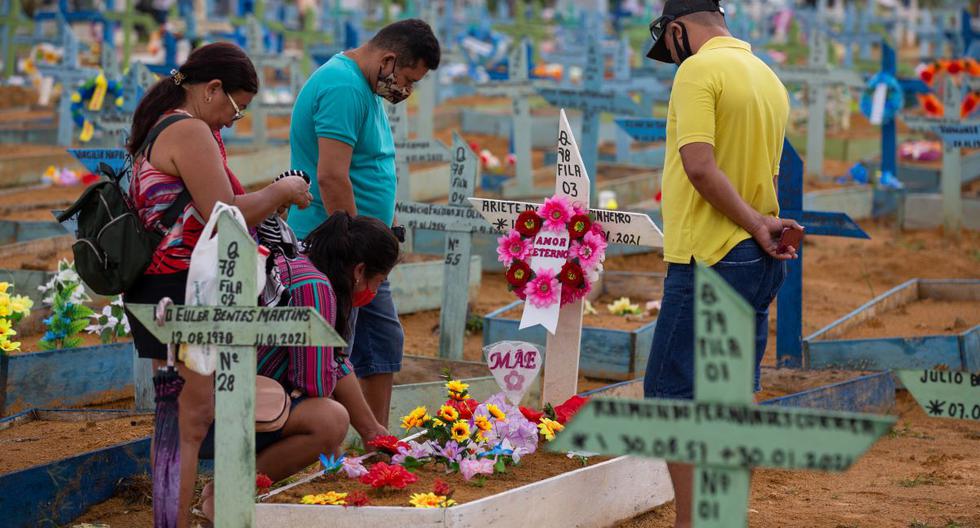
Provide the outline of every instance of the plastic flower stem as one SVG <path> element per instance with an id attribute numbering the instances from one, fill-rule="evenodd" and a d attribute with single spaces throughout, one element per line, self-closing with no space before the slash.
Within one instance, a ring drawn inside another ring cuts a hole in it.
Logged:
<path id="1" fill-rule="evenodd" d="M 261 502 L 275 495 L 311 481 L 324 474 L 324 471 L 317 471 L 287 485 L 270 491 L 257 497 L 257 501 Z M 413 440 L 423 435 L 429 431 L 422 430 L 399 440 L 405 442 Z M 377 452 L 375 451 L 355 458 L 355 460 L 363 461 L 374 456 Z"/>

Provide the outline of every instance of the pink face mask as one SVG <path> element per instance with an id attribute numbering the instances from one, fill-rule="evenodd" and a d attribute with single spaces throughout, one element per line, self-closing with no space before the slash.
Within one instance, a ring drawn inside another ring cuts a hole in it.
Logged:
<path id="1" fill-rule="evenodd" d="M 370 303 L 374 299 L 376 295 L 376 291 L 372 290 L 366 287 L 364 290 L 354 293 L 352 301 L 352 306 L 356 308 L 364 306 Z"/>

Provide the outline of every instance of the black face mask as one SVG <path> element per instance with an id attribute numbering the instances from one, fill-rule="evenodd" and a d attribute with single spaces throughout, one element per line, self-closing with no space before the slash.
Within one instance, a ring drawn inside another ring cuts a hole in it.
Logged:
<path id="1" fill-rule="evenodd" d="M 681 22 L 673 22 L 681 28 L 681 43 L 677 38 L 676 33 L 672 33 L 673 45 L 677 59 L 676 61 L 678 65 L 682 64 L 685 60 L 694 54 L 689 41 L 688 32 L 685 25 Z"/>

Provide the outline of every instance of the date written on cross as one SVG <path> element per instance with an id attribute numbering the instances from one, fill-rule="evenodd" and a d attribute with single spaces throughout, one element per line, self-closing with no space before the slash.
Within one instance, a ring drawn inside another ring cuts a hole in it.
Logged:
<path id="1" fill-rule="evenodd" d="M 300 346 L 312 343 L 322 346 L 343 346 L 344 341 L 315 309 L 306 307 L 255 307 L 173 306 L 167 309 L 165 317 L 166 326 L 148 325 L 148 330 L 162 342 L 181 343 L 200 345 L 249 346 Z M 152 321 L 154 305 L 128 305 L 129 310 L 140 320 Z"/>

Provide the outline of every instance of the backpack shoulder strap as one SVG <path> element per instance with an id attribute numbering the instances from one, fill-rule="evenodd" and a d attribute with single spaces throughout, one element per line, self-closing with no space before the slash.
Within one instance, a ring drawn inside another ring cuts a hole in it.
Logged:
<path id="1" fill-rule="evenodd" d="M 166 128 L 175 123 L 182 120 L 192 118 L 188 114 L 178 113 L 167 117 L 162 120 L 155 126 L 151 129 L 143 143 L 140 147 L 134 154 L 134 158 L 142 154 L 145 159 L 149 159 L 153 144 L 158 137 Z"/>
<path id="2" fill-rule="evenodd" d="M 164 231 L 168 230 L 174 225 L 186 206 L 191 200 L 191 196 L 189 190 L 185 187 L 170 206 L 163 213 L 158 223 Z"/>

